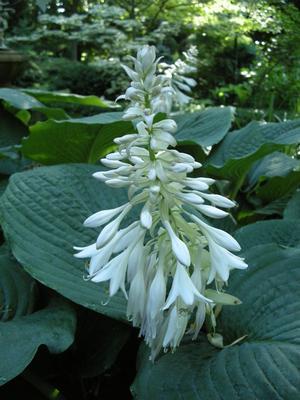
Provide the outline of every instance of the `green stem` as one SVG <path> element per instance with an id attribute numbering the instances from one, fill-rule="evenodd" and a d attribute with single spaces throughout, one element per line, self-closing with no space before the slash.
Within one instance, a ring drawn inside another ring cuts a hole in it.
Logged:
<path id="1" fill-rule="evenodd" d="M 236 182 L 234 187 L 229 195 L 230 199 L 235 200 L 236 197 L 243 184 L 246 177 L 246 172 L 240 176 Z"/>

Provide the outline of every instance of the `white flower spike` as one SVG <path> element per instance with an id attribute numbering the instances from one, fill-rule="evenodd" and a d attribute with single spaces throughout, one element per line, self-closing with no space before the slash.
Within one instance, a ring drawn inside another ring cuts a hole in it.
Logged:
<path id="1" fill-rule="evenodd" d="M 247 267 L 244 260 L 230 252 L 240 251 L 240 246 L 234 238 L 227 233 L 209 225 L 201 215 L 213 218 L 222 218 L 229 214 L 217 207 L 228 208 L 235 206 L 234 202 L 218 194 L 207 193 L 214 180 L 210 178 L 192 178 L 187 175 L 202 166 L 192 156 L 175 150 L 176 141 L 173 135 L 178 127 L 170 116 L 157 121 L 158 112 L 170 112 L 172 103 L 182 104 L 190 98 L 182 92 L 188 92 L 196 83 L 185 75 L 194 70 L 195 53 L 192 49 L 185 55 L 188 62 L 179 61 L 173 66 L 160 65 L 153 46 L 143 46 L 133 59 L 134 69 L 122 66 L 132 82 L 122 98 L 131 102 L 124 114 L 124 120 L 135 121 L 136 132 L 115 139 L 118 149 L 100 161 L 111 170 L 96 172 L 93 176 L 111 187 L 126 187 L 128 191 L 128 203 L 115 208 L 98 211 L 84 221 L 85 226 L 91 228 L 103 227 L 95 243 L 85 247 L 74 247 L 78 252 L 75 257 L 90 259 L 87 274 L 94 283 L 109 282 L 109 293 L 112 297 L 120 288 L 128 299 L 127 314 L 134 326 L 138 326 L 147 343 L 151 348 L 151 359 L 154 360 L 162 347 L 175 349 L 186 332 L 193 334 L 193 340 L 197 337 L 207 314 L 215 321 L 213 310 L 216 300 L 210 298 L 205 286 L 215 280 L 216 288 L 220 292 L 223 283 L 227 282 L 231 269 L 243 269 Z M 130 211 L 137 206 L 140 210 L 137 219 L 125 228 L 121 227 Z M 165 74 L 156 74 L 158 64 Z"/>

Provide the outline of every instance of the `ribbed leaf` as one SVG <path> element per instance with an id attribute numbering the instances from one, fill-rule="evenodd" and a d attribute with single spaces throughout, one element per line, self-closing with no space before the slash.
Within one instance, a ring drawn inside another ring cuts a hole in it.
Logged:
<path id="1" fill-rule="evenodd" d="M 279 123 L 260 123 L 255 121 L 250 123 L 245 127 L 239 130 L 230 132 L 210 157 L 207 162 L 207 168 L 208 172 L 212 173 L 216 176 L 231 179 L 237 179 L 247 173 L 253 163 L 268 154 L 278 149 L 282 149 L 286 145 L 290 145 L 299 143 L 300 137 L 300 119 L 296 120 Z"/>
<path id="2" fill-rule="evenodd" d="M 199 112 L 189 113 L 176 116 L 174 118 L 178 126 L 178 130 L 175 135 L 177 140 L 182 143 L 195 143 L 201 146 L 210 146 L 221 141 L 230 128 L 234 113 L 234 107 L 212 107 Z"/>
<path id="3" fill-rule="evenodd" d="M 223 334 L 226 345 L 245 335 L 248 335 L 240 344 L 220 350 L 212 347 L 203 336 L 197 343 L 185 343 L 173 354 L 162 355 L 153 365 L 148 359 L 148 352 L 143 349 L 138 367 L 138 374 L 132 389 L 136 398 L 146 400 L 150 399 L 171 400 L 183 399 L 194 400 L 260 400 L 264 399 L 281 400 L 292 400 L 298 397 L 300 390 L 300 341 L 299 337 L 300 327 L 300 249 L 281 249 L 274 245 L 252 247 L 245 255 L 250 266 L 248 270 L 236 272 L 230 282 L 230 291 L 243 301 L 242 305 L 235 307 L 223 307 L 217 330 Z"/>
<path id="4" fill-rule="evenodd" d="M 285 247 L 296 247 L 300 245 L 300 228 L 299 221 L 291 219 L 279 220 L 281 219 L 274 219 L 276 220 L 259 221 L 241 228 L 235 232 L 235 237 L 243 248 L 249 248 L 261 244 L 275 243 Z"/>
<path id="5" fill-rule="evenodd" d="M 124 294 L 119 293 L 113 297 L 107 305 L 108 294 L 104 286 L 90 282 L 84 281 L 84 261 L 74 258 L 73 246 L 84 246 L 95 242 L 97 230 L 83 227 L 82 223 L 90 215 L 98 210 L 115 207 L 127 201 L 127 195 L 121 190 L 111 189 L 90 176 L 100 168 L 87 165 L 63 165 L 65 166 L 44 167 L 13 175 L 1 201 L 0 209 L 2 216 L 2 225 L 5 235 L 11 246 L 13 254 L 31 275 L 44 284 L 52 288 L 71 300 L 84 306 L 119 319 L 125 318 L 124 308 L 125 304 Z"/>

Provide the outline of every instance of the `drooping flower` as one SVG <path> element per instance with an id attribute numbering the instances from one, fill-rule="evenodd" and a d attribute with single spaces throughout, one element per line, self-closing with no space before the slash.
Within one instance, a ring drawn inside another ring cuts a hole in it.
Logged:
<path id="1" fill-rule="evenodd" d="M 207 192 L 214 182 L 212 178 L 193 177 L 187 176 L 202 165 L 191 156 L 173 149 L 177 143 L 173 135 L 177 130 L 176 122 L 170 117 L 157 121 L 157 112 L 170 112 L 170 105 L 178 96 L 178 90 L 187 89 L 181 85 L 194 86 L 187 78 L 179 79 L 180 64 L 172 81 L 172 75 L 157 74 L 158 60 L 153 46 L 143 46 L 133 59 L 134 69 L 124 66 L 126 72 L 132 81 L 122 98 L 131 102 L 124 114 L 124 119 L 135 121 L 136 132 L 114 139 L 119 148 L 100 161 L 110 170 L 95 173 L 93 177 L 114 188 L 124 187 L 128 189 L 128 202 L 114 209 L 98 211 L 84 221 L 84 225 L 91 228 L 102 227 L 95 244 L 79 248 L 76 257 L 90 259 L 86 277 L 94 282 L 109 282 L 109 292 L 111 297 L 120 289 L 128 299 L 127 314 L 134 326 L 140 327 L 140 334 L 144 336 L 152 351 L 151 356 L 153 360 L 162 347 L 176 349 L 187 329 L 196 339 L 207 314 L 216 324 L 213 310 L 216 303 L 206 292 L 206 285 L 215 281 L 217 290 L 221 290 L 222 284 L 227 282 L 231 269 L 242 269 L 248 267 L 242 259 L 231 252 L 240 251 L 240 246 L 231 235 L 210 225 L 204 217 L 223 218 L 229 213 L 221 209 L 235 207 L 234 202 L 220 195 Z M 121 224 L 129 213 L 139 205 L 139 217 L 127 227 L 121 229 Z"/>

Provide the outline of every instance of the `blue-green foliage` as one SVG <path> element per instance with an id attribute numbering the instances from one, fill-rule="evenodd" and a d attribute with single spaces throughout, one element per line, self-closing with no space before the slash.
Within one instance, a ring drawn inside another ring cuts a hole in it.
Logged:
<path id="1" fill-rule="evenodd" d="M 78 316 L 77 336 L 72 351 L 78 379 L 102 375 L 117 362 L 117 356 L 127 341 L 131 331 L 126 322 L 124 297 L 119 293 L 105 305 L 108 298 L 107 287 L 83 281 L 84 265 L 73 257 L 73 245 L 85 245 L 94 240 L 95 231 L 82 228 L 82 221 L 93 212 L 122 203 L 126 194 L 121 190 L 112 189 L 91 179 L 91 173 L 99 169 L 98 158 L 114 149 L 114 137 L 132 132 L 134 128 L 130 123 L 122 120 L 122 112 L 111 109 L 98 98 L 34 91 L 26 92 L 10 89 L 0 89 L 0 122 L 1 224 L 6 242 L 0 253 L 0 338 L 1 365 L 0 370 L 0 384 L 5 383 L 19 374 L 29 365 L 40 345 L 46 345 L 52 353 L 64 352 L 74 340 L 76 311 Z M 193 113 L 177 114 L 176 119 L 179 128 L 176 134 L 179 145 L 204 164 L 198 174 L 219 179 L 214 190 L 239 202 L 228 225 L 241 244 L 249 269 L 235 272 L 227 288 L 242 300 L 243 304 L 234 308 L 225 307 L 220 316 L 219 328 L 225 342 L 225 347 L 219 350 L 208 343 L 204 331 L 199 340 L 191 342 L 189 336 L 175 354 L 161 354 L 153 365 L 148 359 L 148 351 L 142 346 L 138 358 L 138 371 L 131 391 L 137 399 L 218 399 L 296 399 L 300 392 L 299 377 L 300 354 L 299 347 L 299 268 L 300 254 L 299 207 L 299 176 L 298 146 L 300 135 L 300 120 L 271 123 L 252 123 L 238 130 L 231 129 L 234 116 L 232 108 L 212 107 Z M 108 108 L 103 112 L 89 117 L 71 118 L 63 107 L 51 108 L 51 101 Z M 231 347 L 226 346 L 243 337 L 239 343 Z"/>

